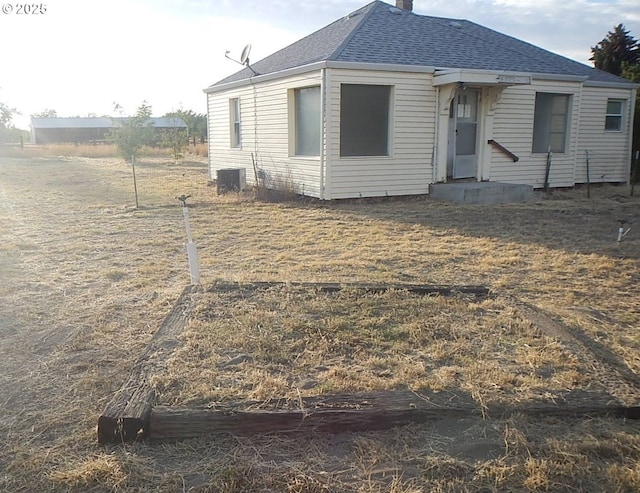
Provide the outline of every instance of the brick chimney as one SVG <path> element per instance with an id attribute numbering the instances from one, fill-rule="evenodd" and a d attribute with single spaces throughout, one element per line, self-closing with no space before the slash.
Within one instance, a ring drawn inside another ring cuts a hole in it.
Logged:
<path id="1" fill-rule="evenodd" d="M 407 11 L 412 12 L 413 8 L 413 0 L 396 0 L 396 7 L 403 10 Z"/>

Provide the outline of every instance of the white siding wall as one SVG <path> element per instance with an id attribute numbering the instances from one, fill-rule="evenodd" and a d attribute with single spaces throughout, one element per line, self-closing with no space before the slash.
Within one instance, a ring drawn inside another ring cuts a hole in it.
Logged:
<path id="1" fill-rule="evenodd" d="M 577 146 L 579 109 L 581 101 L 581 84 L 576 82 L 558 82 L 534 80 L 532 85 L 506 87 L 496 107 L 493 138 L 520 158 L 518 162 L 514 162 L 500 151 L 492 147 L 490 181 L 525 184 L 539 188 L 544 186 L 544 182 L 547 157 L 547 153 L 532 153 L 532 146 L 535 100 L 536 92 L 562 93 L 572 95 L 569 108 L 568 138 L 565 153 L 553 153 L 550 175 L 550 186 L 555 187 L 574 186 L 574 166 Z"/>
<path id="2" fill-rule="evenodd" d="M 326 69 L 327 97 L 324 147 L 326 155 L 325 199 L 419 194 L 425 194 L 433 180 L 433 160 L 437 97 L 431 74 L 362 70 Z M 519 157 L 516 163 L 497 149 L 490 147 L 489 180 L 526 184 L 539 188 L 544 185 L 547 153 L 532 153 L 533 124 L 536 92 L 571 94 L 566 152 L 553 154 L 550 176 L 550 187 L 564 187 L 586 182 L 585 150 L 590 150 L 591 181 L 628 181 L 632 90 L 584 87 L 578 82 L 534 80 L 532 85 L 505 87 L 496 105 L 492 131 L 479 145 L 487 145 L 487 139 L 494 139 Z M 302 158 L 290 156 L 290 140 L 293 136 L 289 121 L 289 90 L 321 84 L 321 70 L 310 73 L 229 90 L 208 95 L 210 175 L 214 179 L 219 168 L 246 167 L 248 182 L 253 182 L 252 152 L 259 166 L 271 177 L 281 176 L 292 181 L 298 193 L 319 197 L 322 182 L 320 157 Z M 379 84 L 392 86 L 390 155 L 382 157 L 340 157 L 340 87 L 342 83 L 355 84 Z M 604 132 L 604 120 L 607 98 L 624 99 L 626 114 L 621 132 Z M 242 147 L 232 149 L 230 139 L 229 100 L 233 98 L 240 98 Z"/>
<path id="3" fill-rule="evenodd" d="M 215 178 L 217 169 L 230 168 L 246 168 L 247 181 L 252 184 L 255 180 L 252 159 L 252 152 L 259 168 L 265 171 L 270 180 L 290 180 L 298 193 L 318 197 L 320 188 L 320 158 L 298 158 L 289 156 L 289 111 L 288 94 L 290 89 L 321 84 L 321 71 L 316 71 L 308 74 L 246 86 L 221 92 L 208 94 L 209 130 L 209 158 L 211 178 Z M 240 98 L 241 120 L 241 135 L 242 147 L 232 148 L 230 139 L 229 102 L 233 98 Z"/>
<path id="4" fill-rule="evenodd" d="M 576 162 L 576 183 L 586 183 L 586 151 L 589 151 L 589 177 L 591 182 L 627 182 L 629 178 L 629 171 L 631 151 L 630 146 L 630 135 L 632 131 L 631 113 L 632 97 L 631 90 L 590 87 L 584 87 L 583 92 L 583 104 L 580 117 L 578 150 Z M 622 131 L 605 131 L 605 117 L 608 98 L 624 100 Z"/>
<path id="5" fill-rule="evenodd" d="M 426 74 L 357 70 L 331 69 L 328 78 L 330 106 L 327 113 L 329 134 L 327 142 L 328 190 L 330 199 L 344 198 L 420 194 L 426 194 L 433 175 L 432 160 L 434 141 L 436 102 L 436 92 L 431 83 L 432 75 Z M 355 84 L 377 84 L 393 86 L 390 110 L 392 116 L 390 140 L 391 154 L 384 157 L 340 157 L 340 87 L 342 83 Z"/>

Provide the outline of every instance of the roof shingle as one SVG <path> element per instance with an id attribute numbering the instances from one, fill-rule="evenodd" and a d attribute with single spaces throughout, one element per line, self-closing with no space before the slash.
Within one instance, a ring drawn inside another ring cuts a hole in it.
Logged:
<path id="1" fill-rule="evenodd" d="M 515 38 L 466 20 L 425 16 L 398 9 L 379 0 L 375 1 L 252 65 L 253 70 L 260 75 L 273 73 L 322 61 L 334 61 L 433 67 L 439 69 L 453 68 L 474 69 L 577 76 L 585 77 L 592 81 L 620 83 L 628 81 L 603 71 L 595 69 Z M 238 72 L 215 83 L 211 87 L 248 79 L 255 74 L 247 67 Z"/>

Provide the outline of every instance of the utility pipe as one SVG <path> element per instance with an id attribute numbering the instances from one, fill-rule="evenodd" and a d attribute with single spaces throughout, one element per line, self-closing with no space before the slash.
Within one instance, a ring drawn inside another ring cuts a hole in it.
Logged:
<path id="1" fill-rule="evenodd" d="M 190 275 L 192 284 L 198 284 L 200 281 L 200 275 L 198 261 L 197 249 L 196 244 L 192 241 L 188 212 L 186 201 L 191 195 L 183 195 L 176 197 L 182 204 L 183 216 L 184 216 L 187 241 L 187 245 L 186 243 L 189 265 Z"/>

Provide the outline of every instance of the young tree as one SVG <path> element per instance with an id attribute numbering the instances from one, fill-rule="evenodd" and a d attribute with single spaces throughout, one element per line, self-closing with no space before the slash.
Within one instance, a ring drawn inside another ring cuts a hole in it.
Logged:
<path id="1" fill-rule="evenodd" d="M 3 142 L 12 140 L 12 137 L 16 130 L 13 124 L 13 116 L 18 113 L 15 108 L 12 108 L 0 101 L 0 142 Z"/>
<path id="2" fill-rule="evenodd" d="M 9 107 L 4 103 L 0 101 L 0 128 L 8 128 L 11 124 L 13 117 L 14 112 L 15 114 L 15 109 Z"/>
<path id="3" fill-rule="evenodd" d="M 135 115 L 131 117 L 122 117 L 113 119 L 114 124 L 114 128 L 109 132 L 108 136 L 114 143 L 117 147 L 122 159 L 134 161 L 137 157 L 142 147 L 151 143 L 153 139 L 153 128 L 150 120 L 152 112 L 151 106 L 144 100 L 138 108 Z M 116 104 L 115 109 L 120 111 L 120 106 Z"/>
<path id="4" fill-rule="evenodd" d="M 108 137 L 113 140 L 118 149 L 119 154 L 126 160 L 130 160 L 132 171 L 136 208 L 139 207 L 137 183 L 135 165 L 135 161 L 142 147 L 152 143 L 154 135 L 153 128 L 151 124 L 152 107 L 144 100 L 138 108 L 135 116 L 131 117 L 113 119 L 114 124 L 114 128 L 109 132 Z M 115 103 L 114 108 L 117 112 L 121 110 L 121 106 Z"/>
<path id="5" fill-rule="evenodd" d="M 164 130 L 162 134 L 161 145 L 170 148 L 172 152 L 172 156 L 176 163 L 183 157 L 185 149 L 188 144 L 188 128 L 175 126 L 180 119 L 176 116 L 171 116 L 168 114 L 164 116 L 172 121 L 172 127 Z"/>
<path id="6" fill-rule="evenodd" d="M 609 32 L 606 37 L 595 46 L 591 48 L 592 54 L 591 61 L 593 61 L 594 67 L 619 76 L 622 74 L 622 63 L 626 62 L 632 65 L 640 63 L 640 46 L 637 40 L 632 37 L 622 24 L 615 27 L 613 32 Z"/>

